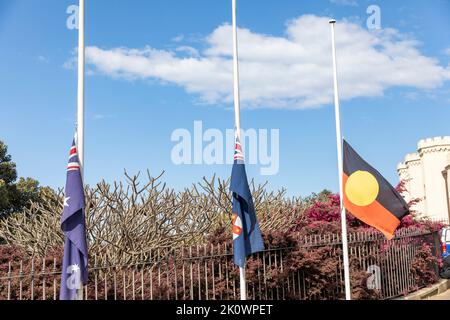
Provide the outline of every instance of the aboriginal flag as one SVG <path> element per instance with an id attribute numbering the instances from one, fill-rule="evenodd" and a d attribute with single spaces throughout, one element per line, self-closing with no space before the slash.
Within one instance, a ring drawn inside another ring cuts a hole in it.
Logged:
<path id="1" fill-rule="evenodd" d="M 395 231 L 399 225 L 402 218 L 409 213 L 408 205 L 403 198 L 387 180 L 376 170 L 361 158 L 344 139 L 343 146 L 343 162 L 344 206 L 347 211 L 360 220 L 382 232 L 389 240 L 393 238 Z"/>

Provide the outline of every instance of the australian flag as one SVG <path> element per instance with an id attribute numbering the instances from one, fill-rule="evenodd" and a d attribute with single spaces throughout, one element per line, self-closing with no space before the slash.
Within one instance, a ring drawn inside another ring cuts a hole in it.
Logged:
<path id="1" fill-rule="evenodd" d="M 251 193 L 249 187 L 246 173 L 242 148 L 239 138 L 236 136 L 236 141 L 234 158 L 234 162 L 231 179 L 231 189 L 233 197 L 232 211 L 233 209 L 232 225 L 234 256 L 234 263 L 240 267 L 244 267 L 247 256 L 260 251 L 264 250 L 264 246 L 260 230 L 255 211 Z"/>
<path id="2" fill-rule="evenodd" d="M 87 284 L 88 274 L 87 270 L 88 260 L 88 255 L 86 238 L 85 217 L 84 213 L 85 205 L 84 191 L 81 174 L 79 160 L 77 152 L 76 141 L 74 140 L 72 147 L 70 151 L 65 192 L 64 205 L 61 222 L 61 227 L 65 237 L 64 254 L 63 258 L 61 284 L 60 296 L 60 300 L 75 300 L 77 297 L 77 289 L 81 289 Z"/>

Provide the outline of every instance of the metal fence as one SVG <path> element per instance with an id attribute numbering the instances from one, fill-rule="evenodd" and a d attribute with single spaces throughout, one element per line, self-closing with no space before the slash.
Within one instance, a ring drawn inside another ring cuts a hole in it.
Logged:
<path id="1" fill-rule="evenodd" d="M 91 300 L 206 300 L 213 299 L 230 300 L 239 299 L 239 273 L 232 261 L 232 247 L 227 244 L 220 244 L 185 248 L 175 250 L 162 249 L 140 254 L 139 262 L 128 265 L 97 265 L 98 257 L 91 257 L 91 263 L 89 283 L 84 289 L 84 298 Z M 287 248 L 270 248 L 253 256 L 249 261 L 248 276 L 248 294 L 250 299 L 261 300 L 300 299 L 342 299 L 344 295 L 341 238 L 337 233 L 324 236 L 309 236 L 298 239 L 297 245 Z M 400 231 L 393 240 L 387 241 L 379 233 L 369 232 L 349 234 L 349 253 L 353 272 L 368 273 L 368 279 L 364 285 L 377 290 L 379 299 L 390 299 L 423 286 L 417 279 L 411 269 L 414 260 L 423 244 L 427 244 L 436 258 L 440 256 L 439 234 L 435 232 L 425 232 L 415 229 L 406 229 Z M 0 300 L 57 300 L 59 291 L 60 280 L 59 259 L 32 259 L 28 261 L 13 261 L 8 264 L 8 270 L 0 270 Z M 314 273 L 314 265 L 299 265 L 294 263 L 299 254 L 318 253 L 323 263 L 332 262 L 326 275 L 319 276 Z M 434 272 L 438 273 L 438 265 L 433 265 Z"/>

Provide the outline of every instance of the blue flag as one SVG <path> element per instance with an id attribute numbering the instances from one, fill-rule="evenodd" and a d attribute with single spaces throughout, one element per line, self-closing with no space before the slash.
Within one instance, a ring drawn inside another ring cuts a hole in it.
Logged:
<path id="1" fill-rule="evenodd" d="M 75 300 L 77 296 L 77 289 L 82 289 L 83 285 L 87 285 L 88 274 L 87 270 L 88 260 L 88 255 L 86 237 L 85 218 L 84 214 L 85 204 L 84 190 L 82 180 L 79 160 L 75 140 L 70 151 L 65 192 L 64 205 L 61 221 L 61 228 L 65 236 L 65 240 L 60 293 L 60 300 Z"/>
<path id="2" fill-rule="evenodd" d="M 256 215 L 252 198 L 248 183 L 244 161 L 244 157 L 241 144 L 238 137 L 236 137 L 236 144 L 234 158 L 234 162 L 231 179 L 231 190 L 233 194 L 233 201 L 232 208 L 233 212 L 232 225 L 233 239 L 234 259 L 234 263 L 240 267 L 244 267 L 248 255 L 264 250 L 264 245 Z"/>

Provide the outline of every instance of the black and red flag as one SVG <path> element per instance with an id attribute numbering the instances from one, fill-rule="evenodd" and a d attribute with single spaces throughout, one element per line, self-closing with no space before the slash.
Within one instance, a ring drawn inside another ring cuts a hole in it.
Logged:
<path id="1" fill-rule="evenodd" d="M 382 232 L 388 239 L 392 239 L 396 230 L 399 225 L 402 218 L 409 213 L 408 205 L 403 198 L 387 180 L 382 175 L 359 156 L 348 143 L 344 139 L 343 146 L 343 185 L 344 205 L 345 209 L 358 219 Z"/>

